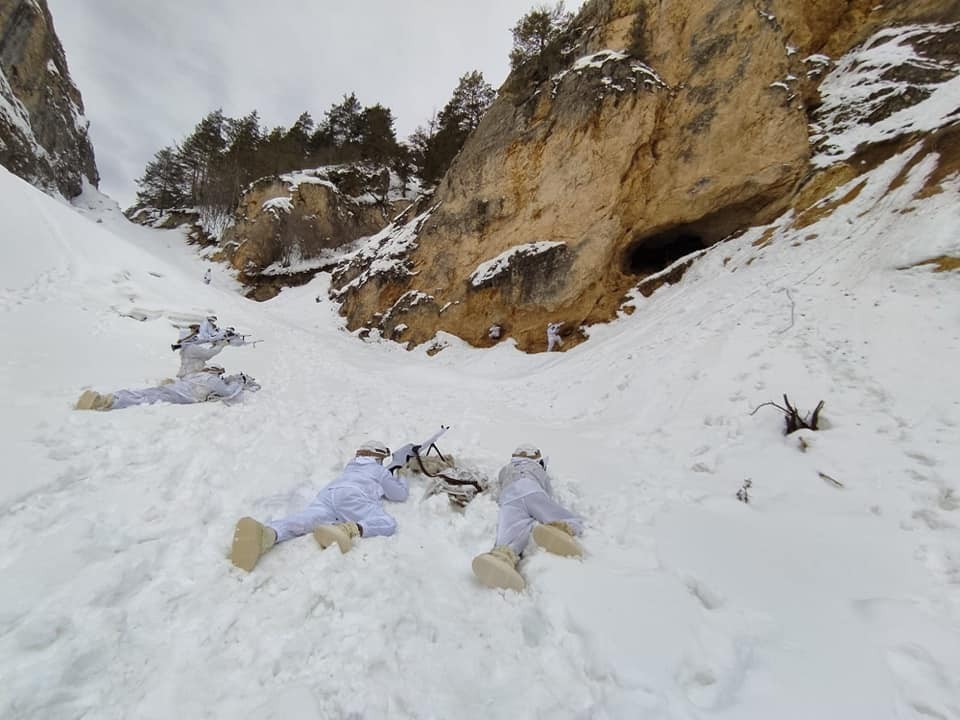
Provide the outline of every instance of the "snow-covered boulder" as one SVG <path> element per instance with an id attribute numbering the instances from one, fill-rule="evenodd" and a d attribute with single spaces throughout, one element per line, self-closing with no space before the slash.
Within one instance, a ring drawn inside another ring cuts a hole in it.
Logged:
<path id="1" fill-rule="evenodd" d="M 231 224 L 223 233 L 221 244 L 228 261 L 253 285 L 261 275 L 269 276 L 273 286 L 285 270 L 291 274 L 302 272 L 312 263 L 314 272 L 318 267 L 313 261 L 326 258 L 329 251 L 349 244 L 361 237 L 373 235 L 382 229 L 417 196 L 418 185 L 403 182 L 393 173 L 380 165 L 346 164 L 292 172 L 259 180 L 251 185 L 242 197 Z"/>

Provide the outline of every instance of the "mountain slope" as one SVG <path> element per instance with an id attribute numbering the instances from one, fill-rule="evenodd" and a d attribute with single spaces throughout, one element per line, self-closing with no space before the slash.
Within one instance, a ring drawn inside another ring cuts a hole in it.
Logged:
<path id="1" fill-rule="evenodd" d="M 938 155 L 913 143 L 830 195 L 830 210 L 803 220 L 793 213 L 706 251 L 678 283 L 635 298 L 633 314 L 591 329 L 591 341 L 562 354 L 523 354 L 508 345 L 477 352 L 450 336 L 437 356 L 347 334 L 326 294 L 327 276 L 261 304 L 246 302 L 222 276 L 205 287 L 200 262 L 171 234 L 132 226 L 94 193 L 82 198 L 81 217 L 0 169 L 0 216 L 12 237 L 1 272 L 0 333 L 14 340 L 1 371 L 4 477 L 0 499 L 0 673 L 5 679 L 0 716 L 13 718 L 122 717 L 392 718 L 461 717 L 855 718 L 954 717 L 960 713 L 960 562 L 956 374 L 960 351 L 957 274 L 916 263 L 960 253 L 957 175 L 938 176 Z M 365 540 L 349 555 L 319 551 L 309 536 L 277 548 L 248 576 L 226 561 L 233 522 L 244 513 L 267 519 L 299 507 L 336 473 L 358 442 L 374 435 L 394 444 L 421 439 L 441 422 L 453 425 L 440 448 L 492 477 L 518 442 L 536 442 L 549 455 L 559 497 L 588 520 L 582 563 L 532 552 L 523 567 L 531 588 L 521 595 L 482 589 L 470 575 L 470 559 L 493 541 L 497 507 L 483 496 L 458 514 L 414 479 L 410 502 L 389 506 L 401 525 L 396 537 Z M 102 390 L 153 384 L 176 369 L 173 323 L 211 312 L 266 342 L 220 355 L 226 367 L 254 374 L 264 387 L 241 405 L 151 406 L 107 413 L 73 412 L 71 403 L 86 385 Z M 824 430 L 785 437 L 775 408 L 753 409 L 786 393 L 806 412 L 825 399 Z M 733 497 L 749 477 L 750 504 Z"/>

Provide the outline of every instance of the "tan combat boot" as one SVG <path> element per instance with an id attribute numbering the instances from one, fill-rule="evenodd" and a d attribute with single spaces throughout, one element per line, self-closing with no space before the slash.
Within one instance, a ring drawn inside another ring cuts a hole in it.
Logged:
<path id="1" fill-rule="evenodd" d="M 249 572 L 254 568 L 260 557 L 276 544 L 277 536 L 275 531 L 250 517 L 244 517 L 237 522 L 233 539 L 230 558 L 233 565 Z"/>
<path id="2" fill-rule="evenodd" d="M 525 588 L 525 581 L 516 569 L 519 558 L 509 546 L 501 545 L 488 552 L 475 557 L 472 563 L 472 570 L 482 584 L 488 587 L 509 589 L 520 591 Z"/>
<path id="3" fill-rule="evenodd" d="M 544 524 L 538 524 L 533 530 L 533 539 L 541 547 L 551 553 L 562 556 L 582 556 L 583 552 L 581 547 L 575 539 L 572 528 L 564 521 L 554 521 Z"/>
<path id="4" fill-rule="evenodd" d="M 109 409 L 113 401 L 113 394 L 101 394 L 91 390 L 86 390 L 80 396 L 75 406 L 75 409 L 82 410 L 105 410 Z"/>
<path id="5" fill-rule="evenodd" d="M 322 525 L 316 528 L 313 532 L 315 538 L 322 549 L 325 549 L 336 542 L 342 553 L 348 552 L 351 548 L 353 543 L 353 539 L 360 537 L 361 533 L 359 526 L 353 522 L 345 522 L 334 524 Z"/>

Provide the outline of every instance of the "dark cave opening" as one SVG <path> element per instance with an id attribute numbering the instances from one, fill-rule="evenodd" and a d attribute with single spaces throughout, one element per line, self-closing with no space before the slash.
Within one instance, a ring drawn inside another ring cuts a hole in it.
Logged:
<path id="1" fill-rule="evenodd" d="M 623 273 L 630 275 L 647 276 L 661 271 L 680 258 L 707 247 L 710 243 L 704 241 L 702 236 L 689 228 L 675 228 L 636 240 L 629 245 L 623 257 Z"/>

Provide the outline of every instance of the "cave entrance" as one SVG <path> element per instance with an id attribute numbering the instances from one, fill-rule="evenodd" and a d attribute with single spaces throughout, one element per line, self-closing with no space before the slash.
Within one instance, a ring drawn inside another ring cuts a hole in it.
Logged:
<path id="1" fill-rule="evenodd" d="M 660 228 L 652 228 L 653 232 L 635 235 L 624 250 L 620 260 L 622 272 L 627 276 L 644 277 L 658 273 L 683 257 L 713 245 L 755 223 L 762 208 L 769 204 L 769 200 L 759 197 L 746 202 L 722 208 L 694 221 Z"/>
<path id="2" fill-rule="evenodd" d="M 680 258 L 702 249 L 710 244 L 693 228 L 686 227 L 673 229 L 642 238 L 631 243 L 623 256 L 623 272 L 628 275 L 639 276 L 647 276 L 661 271 Z"/>

